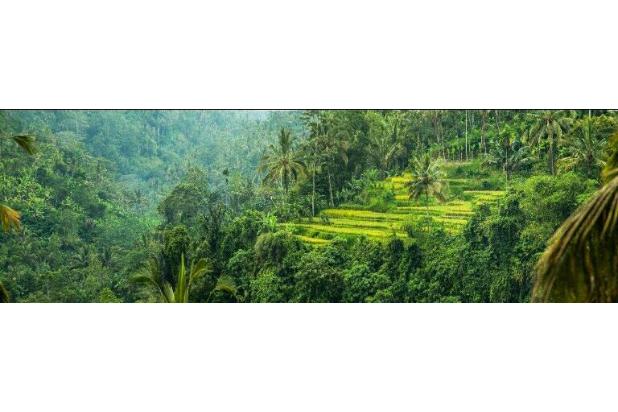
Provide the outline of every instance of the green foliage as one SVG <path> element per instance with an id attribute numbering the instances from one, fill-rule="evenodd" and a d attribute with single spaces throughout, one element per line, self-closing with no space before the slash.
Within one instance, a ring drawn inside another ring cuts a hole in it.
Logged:
<path id="1" fill-rule="evenodd" d="M 167 224 L 183 224 L 191 226 L 196 224 L 198 218 L 205 213 L 205 205 L 204 198 L 208 196 L 207 181 L 205 173 L 199 169 L 191 169 L 181 183 L 177 185 L 163 201 L 159 204 L 158 209 L 159 213 L 163 216 Z"/>
<path id="2" fill-rule="evenodd" d="M 430 196 L 434 197 L 441 202 L 445 201 L 444 184 L 444 172 L 442 171 L 438 162 L 432 161 L 429 155 L 425 154 L 422 158 L 415 158 L 411 160 L 411 179 L 407 184 L 408 192 L 410 199 L 418 200 L 423 194 L 426 206 L 428 206 L 428 200 Z"/>
<path id="3" fill-rule="evenodd" d="M 259 303 L 272 303 L 285 302 L 287 294 L 286 287 L 283 280 L 271 269 L 265 269 L 259 273 L 256 277 L 251 280 L 250 286 L 252 301 Z"/>
<path id="4" fill-rule="evenodd" d="M 184 254 L 182 253 L 174 285 L 167 279 L 163 270 L 160 260 L 153 256 L 149 261 L 147 267 L 142 273 L 134 276 L 132 280 L 136 283 L 144 284 L 152 286 L 158 293 L 160 299 L 166 303 L 188 303 L 190 294 L 191 287 L 196 280 L 203 276 L 211 270 L 207 261 L 203 259 L 199 260 L 194 266 L 193 263 L 187 271 L 186 267 Z"/>
<path id="5" fill-rule="evenodd" d="M 604 149 L 606 145 L 606 140 L 603 136 L 602 130 L 592 119 L 586 118 L 577 122 L 572 132 L 567 138 L 562 157 L 558 162 L 558 168 L 562 171 L 577 171 L 589 178 L 597 179 L 605 163 L 604 158 Z"/>
<path id="6" fill-rule="evenodd" d="M 324 254 L 316 251 L 311 251 L 303 255 L 301 259 L 297 270 L 295 274 L 294 296 L 294 300 L 298 302 L 339 302 L 342 300 L 344 288 L 344 279 L 340 271 L 335 268 L 333 260 Z"/>
<path id="7" fill-rule="evenodd" d="M 357 264 L 346 270 L 343 274 L 345 288 L 343 298 L 344 302 L 368 302 L 374 300 L 377 292 L 388 288 L 391 282 L 388 276 L 371 271 L 368 265 L 364 264 Z"/>
<path id="8" fill-rule="evenodd" d="M 97 299 L 97 302 L 104 303 L 123 303 L 122 299 L 115 295 L 113 291 L 108 287 L 106 287 L 101 290 Z"/>
<path id="9" fill-rule="evenodd" d="M 284 264 L 285 260 L 290 254 L 303 249 L 302 244 L 296 238 L 286 231 L 280 231 L 273 233 L 266 233 L 259 236 L 255 244 L 255 253 L 257 260 L 261 265 L 268 266 L 280 267 Z"/>
<path id="10" fill-rule="evenodd" d="M 286 194 L 289 190 L 290 184 L 302 177 L 306 172 L 306 167 L 301 157 L 300 153 L 294 150 L 292 137 L 290 131 L 282 128 L 279 134 L 278 146 L 270 145 L 268 153 L 263 156 L 260 168 L 261 171 L 266 173 L 264 180 L 268 182 L 279 182 Z"/>
<path id="11" fill-rule="evenodd" d="M 534 294 L 535 299 L 542 301 L 575 302 L 616 302 L 618 298 L 618 279 L 616 271 L 618 267 L 618 177 L 614 177 L 597 192 L 591 199 L 568 218 L 554 234 L 546 251 L 538 262 L 537 277 Z"/>
<path id="12" fill-rule="evenodd" d="M 615 212 L 614 180 L 618 174 L 618 137 L 611 137 L 618 125 L 618 116 L 609 111 L 433 110 L 324 110 L 303 112 L 183 111 L 0 111 L 0 218 L 4 230 L 0 235 L 0 282 L 16 302 L 122 302 L 145 301 L 252 302 L 519 302 L 529 301 L 537 262 L 555 232 L 551 245 L 537 268 L 537 300 L 614 300 Z M 152 255 L 150 269 L 142 274 L 149 287 L 137 287 L 130 279 Z M 31 157 L 19 155 L 23 150 L 34 153 L 30 136 L 37 136 L 37 153 Z M 604 161 L 603 188 L 595 194 Z M 412 173 L 403 172 L 410 157 Z"/>

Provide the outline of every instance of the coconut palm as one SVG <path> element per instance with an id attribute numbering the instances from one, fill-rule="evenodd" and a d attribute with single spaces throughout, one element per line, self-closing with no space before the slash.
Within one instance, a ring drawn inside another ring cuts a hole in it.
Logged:
<path id="1" fill-rule="evenodd" d="M 347 166 L 349 161 L 348 154 L 350 147 L 350 141 L 354 138 L 347 127 L 338 120 L 336 112 L 328 111 L 323 114 L 323 123 L 322 133 L 317 136 L 318 146 L 324 156 L 324 165 L 327 175 L 330 205 L 334 208 L 334 196 L 333 181 L 334 171 L 339 170 L 342 163 Z"/>
<path id="2" fill-rule="evenodd" d="M 321 171 L 322 167 L 325 163 L 325 156 L 319 145 L 319 138 L 323 133 L 323 123 L 318 114 L 309 112 L 305 115 L 306 119 L 305 122 L 309 130 L 310 137 L 307 141 L 303 150 L 308 161 L 308 170 L 311 174 L 312 186 L 311 204 L 312 212 L 312 217 L 315 217 L 316 193 L 316 175 Z"/>
<path id="3" fill-rule="evenodd" d="M 411 164 L 411 170 L 412 176 L 411 181 L 406 184 L 408 189 L 409 198 L 413 200 L 417 200 L 422 196 L 424 196 L 427 215 L 429 219 L 429 196 L 433 197 L 440 202 L 446 201 L 444 193 L 445 188 L 444 173 L 441 168 L 439 162 L 433 161 L 427 153 L 423 156 L 412 159 Z"/>
<path id="4" fill-rule="evenodd" d="M 517 140 L 506 139 L 501 143 L 496 142 L 488 154 L 483 163 L 491 166 L 498 167 L 504 171 L 507 187 L 512 173 L 525 168 L 531 163 L 531 159 L 529 155 L 529 148 Z"/>
<path id="5" fill-rule="evenodd" d="M 191 265 L 188 272 L 185 265 L 184 253 L 182 254 L 177 276 L 175 288 L 172 285 L 165 277 L 161 262 L 157 257 L 151 257 L 144 272 L 137 275 L 132 278 L 133 282 L 147 284 L 155 287 L 163 301 L 167 303 L 188 303 L 190 290 L 194 282 L 198 279 L 211 271 L 211 267 L 205 259 L 201 259 L 195 265 Z"/>
<path id="6" fill-rule="evenodd" d="M 282 127 L 279 134 L 278 146 L 270 145 L 268 153 L 263 156 L 259 169 L 266 174 L 264 180 L 270 182 L 280 182 L 286 194 L 288 193 L 290 183 L 296 180 L 305 174 L 306 167 L 302 160 L 301 153 L 294 150 L 292 143 L 292 137 L 290 132 Z"/>
<path id="7" fill-rule="evenodd" d="M 531 144 L 537 145 L 539 157 L 541 156 L 542 148 L 544 141 L 548 146 L 547 150 L 548 156 L 548 168 L 551 174 L 555 176 L 556 153 L 559 144 L 564 134 L 569 128 L 571 124 L 571 117 L 567 116 L 565 112 L 560 110 L 547 110 L 532 114 L 535 120 L 534 124 L 526 136 L 526 140 Z"/>
<path id="8" fill-rule="evenodd" d="M 386 116 L 378 115 L 374 112 L 369 112 L 367 116 L 371 119 L 368 137 L 368 141 L 367 151 L 368 157 L 372 159 L 375 165 L 381 173 L 382 176 L 386 175 L 394 160 L 403 155 L 405 149 L 401 141 L 401 115 L 397 111 Z"/>
<path id="9" fill-rule="evenodd" d="M 606 143 L 605 139 L 597 139 L 592 131 L 591 122 L 589 118 L 582 120 L 581 126 L 575 134 L 568 136 L 565 146 L 565 156 L 558 161 L 558 168 L 565 171 L 576 170 L 583 172 L 587 177 L 592 178 L 596 177 L 605 164 L 603 157 L 603 153 Z"/>
<path id="10" fill-rule="evenodd" d="M 536 267 L 536 279 L 532 295 L 534 301 L 589 302 L 618 302 L 618 133 L 611 138 L 611 145 L 613 152 L 608 161 L 603 174 L 605 184 L 593 196 L 564 222 L 554 235 Z"/>

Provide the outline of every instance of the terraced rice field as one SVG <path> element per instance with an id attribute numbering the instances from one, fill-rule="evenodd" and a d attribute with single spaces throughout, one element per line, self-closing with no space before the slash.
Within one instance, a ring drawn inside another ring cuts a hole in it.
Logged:
<path id="1" fill-rule="evenodd" d="M 402 225 L 422 221 L 429 215 L 434 223 L 442 225 L 447 232 L 454 233 L 460 232 L 478 205 L 485 203 L 494 204 L 504 195 L 505 191 L 495 190 L 466 190 L 475 186 L 472 180 L 459 178 L 447 179 L 449 188 L 457 188 L 459 195 L 444 203 L 430 202 L 427 209 L 422 201 L 413 201 L 409 199 L 406 188 L 406 183 L 410 181 L 410 174 L 405 174 L 402 176 L 392 177 L 385 180 L 383 184 L 386 189 L 392 189 L 395 194 L 395 200 L 396 206 L 388 212 L 384 213 L 367 210 L 346 208 L 327 209 L 322 211 L 320 217 L 292 223 L 284 223 L 283 225 L 305 243 L 318 246 L 326 244 L 336 236 L 364 236 L 377 241 L 388 239 L 392 236 L 408 237 Z"/>

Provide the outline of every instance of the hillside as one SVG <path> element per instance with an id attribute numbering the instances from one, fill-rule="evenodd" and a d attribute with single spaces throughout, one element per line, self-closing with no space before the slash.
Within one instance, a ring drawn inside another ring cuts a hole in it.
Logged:
<path id="1" fill-rule="evenodd" d="M 444 166 L 447 176 L 445 180 L 449 195 L 446 201 L 441 203 L 431 198 L 426 206 L 423 200 L 410 200 L 407 190 L 407 185 L 411 179 L 410 173 L 386 178 L 379 183 L 380 189 L 390 195 L 393 201 L 389 211 L 373 211 L 366 205 L 353 205 L 345 204 L 336 208 L 325 209 L 315 219 L 308 218 L 295 222 L 285 223 L 284 226 L 294 233 L 303 242 L 315 245 L 324 245 L 337 236 L 365 236 L 373 240 L 385 240 L 393 236 L 408 238 L 407 227 L 421 229 L 429 221 L 431 225 L 440 227 L 451 234 L 459 233 L 479 204 L 494 204 L 507 193 L 500 186 L 499 175 L 486 173 L 477 177 L 468 177 L 475 168 L 473 162 L 447 162 Z"/>

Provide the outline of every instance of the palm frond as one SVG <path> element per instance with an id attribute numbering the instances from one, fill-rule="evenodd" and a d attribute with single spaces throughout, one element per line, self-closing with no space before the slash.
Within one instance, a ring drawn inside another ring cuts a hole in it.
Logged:
<path id="1" fill-rule="evenodd" d="M 9 295 L 8 291 L 2 283 L 1 281 L 0 284 L 0 303 L 9 303 L 10 301 L 10 295 Z"/>
<path id="2" fill-rule="evenodd" d="M 614 302 L 618 300 L 618 177 L 617 176 L 598 191 L 591 199 L 566 220 L 553 236 L 548 247 L 538 262 L 536 270 L 536 280 L 532 295 L 534 301 L 589 302 Z"/>
<path id="3" fill-rule="evenodd" d="M 218 279 L 214 290 L 226 293 L 235 296 L 237 292 L 237 288 L 235 283 L 233 279 L 229 276 L 222 276 Z"/>
<path id="4" fill-rule="evenodd" d="M 184 254 L 185 253 L 181 254 L 181 259 L 177 279 L 176 288 L 173 294 L 176 302 L 188 302 L 188 284 L 189 280 L 187 276 L 185 264 Z"/>
<path id="5" fill-rule="evenodd" d="M 17 211 L 5 205 L 0 204 L 0 221 L 3 231 L 7 232 L 12 229 L 19 230 L 21 225 L 21 214 Z"/>
<path id="6" fill-rule="evenodd" d="M 205 259 L 201 259 L 194 265 L 192 264 L 190 269 L 189 274 L 188 288 L 186 294 L 186 302 L 188 302 L 189 294 L 190 289 L 194 282 L 212 271 L 212 265 Z"/>
<path id="7" fill-rule="evenodd" d="M 24 151 L 31 155 L 35 154 L 37 149 L 36 149 L 34 137 L 27 135 L 15 135 L 10 138 L 15 141 L 15 143 L 21 147 Z"/>
<path id="8" fill-rule="evenodd" d="M 172 286 L 169 282 L 165 281 L 162 286 L 161 292 L 164 299 L 166 303 L 177 303 L 176 297 Z"/>

